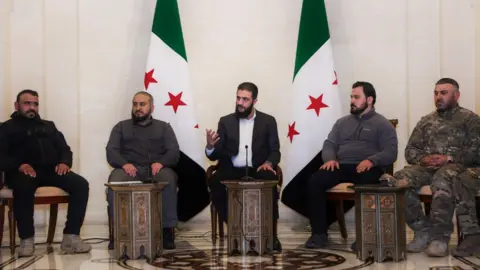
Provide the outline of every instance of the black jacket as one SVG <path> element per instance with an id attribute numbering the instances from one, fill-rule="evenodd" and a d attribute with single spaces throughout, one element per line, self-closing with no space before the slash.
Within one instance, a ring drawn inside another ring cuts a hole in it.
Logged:
<path id="1" fill-rule="evenodd" d="M 253 128 L 252 143 L 252 165 L 256 168 L 260 166 L 267 161 L 271 162 L 274 168 L 280 161 L 281 155 L 276 119 L 272 116 L 257 110 Z M 214 150 L 208 158 L 213 161 L 219 160 L 219 163 L 224 165 L 232 166 L 232 162 L 231 159 L 238 154 L 239 148 L 239 118 L 233 113 L 220 118 L 217 132 L 220 138 L 219 140 L 215 145 Z"/>
<path id="2" fill-rule="evenodd" d="M 49 167 L 58 165 L 60 163 L 64 163 L 70 167 L 72 166 L 72 152 L 63 135 L 56 127 L 52 121 L 43 120 L 38 117 L 34 119 L 28 119 L 15 112 L 11 115 L 11 119 L 0 125 L 0 171 L 7 171 L 18 170 L 21 164 L 28 163 L 35 169 L 41 167 Z"/>

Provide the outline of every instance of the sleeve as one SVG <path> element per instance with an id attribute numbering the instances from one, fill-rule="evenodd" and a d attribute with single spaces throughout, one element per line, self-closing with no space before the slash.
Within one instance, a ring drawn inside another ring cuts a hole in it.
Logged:
<path id="1" fill-rule="evenodd" d="M 269 126 L 269 132 L 268 130 L 269 136 L 268 141 L 270 152 L 268 156 L 266 161 L 270 162 L 273 166 L 277 166 L 280 161 L 281 157 L 280 146 L 277 124 L 276 120 L 272 116 L 272 120 Z"/>
<path id="2" fill-rule="evenodd" d="M 221 158 L 221 157 L 225 155 L 225 154 L 223 150 L 226 137 L 226 129 L 222 119 L 220 119 L 218 125 L 217 134 L 219 135 L 219 139 L 215 145 L 214 149 L 210 149 L 213 150 L 209 155 L 206 148 L 206 154 L 208 159 L 212 161 L 215 161 Z"/>
<path id="3" fill-rule="evenodd" d="M 383 128 L 380 130 L 379 139 L 380 152 L 379 152 L 372 156 L 366 159 L 371 161 L 375 166 L 385 166 L 393 164 L 396 161 L 398 153 L 398 140 L 397 136 L 396 131 L 392 124 L 388 122 L 383 124 Z"/>
<path id="4" fill-rule="evenodd" d="M 159 163 L 166 167 L 171 167 L 175 166 L 178 162 L 180 158 L 180 148 L 175 134 L 170 124 L 167 124 L 163 136 L 164 134 L 164 144 L 167 150 L 165 154 L 164 154 L 160 160 L 154 161 Z"/>
<path id="5" fill-rule="evenodd" d="M 337 122 L 333 125 L 332 129 L 329 134 L 323 145 L 322 152 L 322 156 L 323 162 L 327 162 L 332 160 L 336 160 L 336 154 L 338 150 L 339 130 L 339 122 L 337 119 Z"/>
<path id="6" fill-rule="evenodd" d="M 424 150 L 425 144 L 423 130 L 423 124 L 427 121 L 425 117 L 422 118 L 416 125 L 408 141 L 407 145 L 405 149 L 405 158 L 408 164 L 419 164 L 420 162 L 427 154 Z"/>
<path id="7" fill-rule="evenodd" d="M 124 158 L 123 157 L 121 153 L 121 146 L 122 134 L 121 123 L 117 123 L 114 127 L 111 132 L 109 140 L 107 144 L 106 149 L 107 162 L 114 168 L 123 168 L 121 167 L 129 162 Z"/>
<path id="8" fill-rule="evenodd" d="M 21 164 L 18 163 L 14 158 L 9 155 L 9 137 L 6 124 L 2 124 L 1 126 L 0 124 L 0 171 L 7 171 L 19 168 Z"/>
<path id="9" fill-rule="evenodd" d="M 55 134 L 55 144 L 56 144 L 60 159 L 59 163 L 63 163 L 67 165 L 71 168 L 72 167 L 73 159 L 73 154 L 70 147 L 67 143 L 65 138 L 62 132 L 61 132 L 56 128 L 54 124 Z"/>
<path id="10" fill-rule="evenodd" d="M 465 144 L 464 148 L 456 154 L 453 158 L 454 162 L 466 165 L 476 165 L 480 164 L 479 156 L 480 152 L 480 117 L 474 114 L 472 114 L 465 123 L 466 133 L 466 137 L 462 139 L 464 140 Z"/>

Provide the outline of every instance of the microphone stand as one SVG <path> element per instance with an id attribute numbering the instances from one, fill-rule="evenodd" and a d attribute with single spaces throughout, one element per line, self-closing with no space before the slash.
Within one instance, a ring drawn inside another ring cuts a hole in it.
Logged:
<path id="1" fill-rule="evenodd" d="M 246 172 L 245 176 L 241 178 L 241 180 L 246 181 L 252 181 L 256 180 L 252 177 L 248 176 L 248 145 L 245 145 L 246 153 L 246 159 L 245 172 Z"/>

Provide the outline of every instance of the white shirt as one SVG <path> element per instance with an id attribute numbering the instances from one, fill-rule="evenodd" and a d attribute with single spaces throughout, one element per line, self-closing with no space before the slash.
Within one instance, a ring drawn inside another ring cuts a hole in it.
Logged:
<path id="1" fill-rule="evenodd" d="M 232 162 L 234 167 L 245 167 L 247 150 L 244 145 L 248 145 L 248 166 L 252 168 L 252 140 L 253 134 L 254 120 L 256 116 L 256 112 L 254 112 L 252 119 L 244 118 L 239 119 L 239 147 L 238 154 L 232 158 Z M 205 149 L 207 156 L 209 156 L 214 151 L 214 147 L 213 149 Z"/>

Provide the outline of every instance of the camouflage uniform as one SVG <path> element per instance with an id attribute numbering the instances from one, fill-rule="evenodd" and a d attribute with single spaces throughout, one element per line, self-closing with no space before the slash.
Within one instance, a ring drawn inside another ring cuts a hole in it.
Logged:
<path id="1" fill-rule="evenodd" d="M 444 112 L 434 112 L 421 118 L 412 132 L 405 150 L 405 158 L 410 165 L 395 173 L 393 177 L 385 175 L 380 179 L 392 182 L 399 181 L 403 179 L 407 181 L 406 204 L 406 221 L 410 228 L 417 234 L 429 235 L 430 240 L 436 240 L 445 241 L 449 240 L 450 235 L 453 230 L 452 217 L 454 210 L 454 183 L 457 175 L 465 170 L 464 166 L 476 163 L 478 148 L 480 141 L 480 118 L 471 111 L 456 105 L 451 109 Z M 418 189 L 425 185 L 431 185 L 433 197 L 431 209 L 430 219 L 426 217 L 422 209 L 417 193 Z M 444 155 L 453 157 L 453 163 L 449 163 L 439 168 L 430 168 L 419 165 L 421 161 L 426 156 L 435 154 Z"/>

